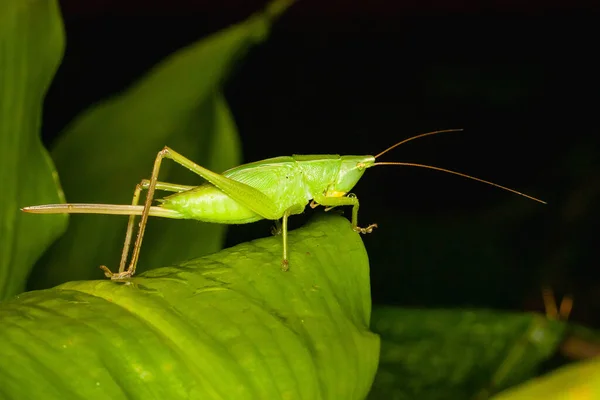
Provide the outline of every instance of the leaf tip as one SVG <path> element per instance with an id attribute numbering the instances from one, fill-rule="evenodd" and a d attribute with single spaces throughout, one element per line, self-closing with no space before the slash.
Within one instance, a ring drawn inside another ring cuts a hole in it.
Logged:
<path id="1" fill-rule="evenodd" d="M 267 5 L 265 12 L 271 19 L 276 19 L 292 5 L 297 0 L 274 0 Z"/>

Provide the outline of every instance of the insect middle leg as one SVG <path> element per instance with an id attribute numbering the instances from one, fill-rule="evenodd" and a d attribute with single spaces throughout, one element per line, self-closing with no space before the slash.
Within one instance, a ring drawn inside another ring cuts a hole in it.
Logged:
<path id="1" fill-rule="evenodd" d="M 274 221 L 274 226 L 271 227 L 271 234 L 274 236 L 281 235 L 282 233 L 282 227 L 281 223 L 277 220 Z"/>
<path id="2" fill-rule="evenodd" d="M 282 217 L 282 228 L 283 254 L 282 262 L 281 267 L 282 271 L 288 271 L 289 267 L 288 250 L 288 219 L 290 215 L 299 214 L 304 211 L 304 205 L 296 205 L 287 209 L 284 213 Z"/>
<path id="3" fill-rule="evenodd" d="M 128 222 L 125 239 L 124 243 L 118 272 L 114 273 L 104 265 L 99 266 L 104 272 L 106 276 L 114 280 L 124 279 L 131 276 L 135 270 L 135 268 L 131 271 L 125 271 L 125 267 L 130 247 L 131 241 L 135 218 L 135 215 L 130 215 Z M 163 182 L 156 182 L 156 189 L 171 192 L 180 192 L 192 189 L 195 187 L 194 186 L 182 185 Z M 136 185 L 132 201 L 132 205 L 138 205 L 141 191 L 149 188 L 151 181 L 144 178 L 140 183 Z"/>
<path id="4" fill-rule="evenodd" d="M 352 206 L 352 217 L 351 221 L 353 230 L 362 234 L 371 233 L 373 229 L 377 227 L 377 224 L 371 224 L 364 228 L 358 226 L 358 216 L 359 202 L 355 195 L 350 195 L 342 197 L 331 197 L 320 195 L 322 196 L 315 196 L 315 201 L 319 204 L 327 207 L 330 209 L 334 207 L 341 206 Z"/>

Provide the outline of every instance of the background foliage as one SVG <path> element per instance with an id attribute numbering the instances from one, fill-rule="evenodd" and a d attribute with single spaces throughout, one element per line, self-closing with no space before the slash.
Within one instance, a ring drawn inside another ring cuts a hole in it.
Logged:
<path id="1" fill-rule="evenodd" d="M 598 196 L 598 135 L 589 135 L 591 104 L 584 101 L 584 92 L 597 86 L 596 64 L 587 51 L 597 28 L 585 11 L 559 15 L 576 28 L 558 34 L 552 19 L 538 19 L 535 26 L 517 13 L 507 19 L 492 8 L 483 14 L 414 14 L 394 8 L 376 18 L 366 12 L 352 18 L 353 6 L 338 20 L 316 15 L 307 3 L 296 5 L 276 26 L 268 41 L 240 61 L 250 47 L 265 40 L 271 19 L 288 5 L 275 1 L 266 11 L 231 27 L 235 13 L 162 13 L 152 16 L 152 7 L 136 9 L 136 16 L 116 14 L 80 17 L 66 0 L 67 53 L 45 101 L 44 140 L 49 144 L 69 201 L 128 203 L 135 183 L 148 175 L 155 154 L 166 143 L 208 167 L 219 171 L 240 162 L 239 129 L 246 161 L 293 153 L 374 153 L 412 133 L 463 126 L 465 134 L 443 136 L 390 154 L 389 159 L 426 162 L 470 173 L 537 195 L 550 203 L 546 208 L 474 183 L 424 172 L 390 168 L 370 171 L 355 189 L 361 201 L 361 221 L 381 224 L 376 233 L 363 238 L 369 254 L 373 302 L 401 306 L 375 308 L 370 328 L 382 338 L 379 370 L 368 398 L 483 398 L 572 360 L 598 354 L 596 332 L 521 310 L 543 311 L 539 288 L 550 285 L 560 294 L 576 294 L 573 321 L 598 326 L 597 272 L 594 266 L 594 229 L 598 216 L 592 207 Z M 0 160 L 2 174 L 0 268 L 4 299 L 22 291 L 33 262 L 64 228 L 66 217 L 21 215 L 18 206 L 61 201 L 51 161 L 39 144 L 40 105 L 62 51 L 64 40 L 56 2 L 43 0 L 24 3 L 15 0 L 3 3 L 0 18 L 0 142 L 6 156 Z M 73 313 L 88 309 L 88 298 L 69 297 L 73 288 L 128 290 L 104 281 L 92 281 L 24 295 L 1 305 L 4 354 L 31 362 L 20 378 L 49 377 L 47 365 L 60 361 L 61 349 L 46 350 L 44 335 L 63 331 L 62 338 L 89 337 L 69 334 L 86 318 L 61 319 L 51 311 L 66 301 Z M 100 277 L 99 264 L 117 263 L 125 222 L 121 217 L 74 216 L 67 233 L 40 259 L 28 283 L 30 289 L 46 288 L 68 280 Z M 169 265 L 219 249 L 224 241 L 225 228 L 183 221 L 151 221 L 141 261 L 142 270 Z M 364 314 L 349 325 L 364 333 L 368 350 L 322 365 L 326 369 L 340 364 L 339 386 L 323 384 L 316 390 L 331 399 L 335 390 L 348 390 L 348 398 L 361 398 L 372 379 L 374 341 L 369 341 Z M 533 393 L 550 398 L 568 393 L 593 396 L 597 362 L 574 365 L 500 398 L 527 398 Z M 107 370 L 120 389 L 145 394 L 117 378 L 119 370 L 146 365 L 169 367 L 171 363 L 114 359 Z M 267 235 L 269 221 L 230 229 L 225 246 Z M 347 288 L 363 288 L 339 303 L 369 308 L 364 291 L 368 281 L 364 275 Z M 91 335 L 88 343 L 74 343 L 73 350 L 100 354 L 105 347 L 100 338 Z M 190 184 L 197 182 L 187 172 L 168 167 L 167 179 Z M 70 381 L 51 393 L 87 390 L 83 381 Z M 191 275 L 206 260 L 178 266 Z M 316 342 L 330 346 L 337 339 L 316 335 Z M 291 221 L 294 227 L 304 225 L 310 212 Z M 10 376 L 12 363 L 1 370 L 3 381 Z M 17 345 L 26 338 L 33 338 L 31 347 Z M 151 285 L 132 287 L 145 295 Z M 177 297 L 158 287 L 169 302 Z M 253 352 L 239 353 L 249 363 Z M 333 246 L 347 245 L 341 235 Z M 143 279 L 164 279 L 151 273 Z M 231 330 L 215 330 L 226 337 Z"/>
<path id="2" fill-rule="evenodd" d="M 53 2 L 39 2 L 23 3 L 12 1 L 0 3 L 0 146 L 3 154 L 0 158 L 0 182 L 1 186 L 0 211 L 0 300 L 12 297 L 24 290 L 27 277 L 33 264 L 53 241 L 65 230 L 67 216 L 44 216 L 36 221 L 20 213 L 19 208 L 25 203 L 52 203 L 64 201 L 64 197 L 58 185 L 55 169 L 39 138 L 42 104 L 46 92 L 62 56 L 64 45 L 64 34 L 57 4 Z"/>

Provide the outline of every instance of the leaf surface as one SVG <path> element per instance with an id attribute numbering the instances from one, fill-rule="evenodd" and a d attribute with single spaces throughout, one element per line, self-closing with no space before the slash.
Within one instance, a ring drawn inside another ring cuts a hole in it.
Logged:
<path id="1" fill-rule="evenodd" d="M 493 398 L 493 400 L 518 400 L 541 399 L 590 400 L 600 398 L 600 360 L 596 358 L 563 367 L 544 376 L 530 381 L 501 393 Z"/>
<path id="2" fill-rule="evenodd" d="M 24 290 L 27 276 L 36 261 L 46 249 L 66 228 L 67 217 L 59 215 L 46 215 L 36 218 L 22 213 L 19 208 L 33 204 L 62 202 L 63 198 L 54 166 L 40 139 L 41 114 L 44 97 L 62 57 L 64 45 L 64 33 L 57 2 L 53 0 L 3 0 L 0 4 L 0 147 L 2 153 L 0 163 L 0 300 L 9 298 Z"/>
<path id="3" fill-rule="evenodd" d="M 485 399 L 502 389 L 519 383 L 534 376 L 541 362 L 549 358 L 554 352 L 564 335 L 566 324 L 538 314 L 516 313 L 482 310 L 430 310 L 384 307 L 374 309 L 372 319 L 372 330 L 381 335 L 382 340 L 379 370 L 368 399 Z"/>
<path id="4" fill-rule="evenodd" d="M 26 293 L 0 306 L 0 381 L 4 382 L 0 393 L 9 398 L 78 398 L 144 399 L 148 398 L 273 399 L 364 399 L 372 382 L 379 356 L 379 337 L 369 331 L 370 299 L 368 258 L 360 237 L 351 228 L 349 221 L 339 216 L 329 215 L 314 219 L 304 227 L 290 233 L 290 271 L 281 272 L 281 236 L 246 243 L 177 266 L 155 269 L 135 277 L 125 284 L 108 280 L 69 282 L 52 289 Z"/>

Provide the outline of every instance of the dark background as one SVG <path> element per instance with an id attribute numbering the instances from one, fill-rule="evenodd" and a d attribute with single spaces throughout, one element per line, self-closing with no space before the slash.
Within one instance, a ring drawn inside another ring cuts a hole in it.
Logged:
<path id="1" fill-rule="evenodd" d="M 396 167 L 369 170 L 354 191 L 361 200 L 360 222 L 379 222 L 380 228 L 364 239 L 371 258 L 373 301 L 411 306 L 472 306 L 541 311 L 540 288 L 543 284 L 575 297 L 573 320 L 599 326 L 600 296 L 596 205 L 600 196 L 600 139 L 597 119 L 599 106 L 598 11 L 582 2 L 485 2 L 384 2 L 300 1 L 275 24 L 268 42 L 252 50 L 227 83 L 225 92 L 238 126 L 247 162 L 274 156 L 306 153 L 373 154 L 408 136 L 437 129 L 464 128 L 466 132 L 445 134 L 404 145 L 385 156 L 387 160 L 420 162 L 453 169 L 521 190 L 549 202 L 544 206 L 473 181 L 431 171 Z M 44 140 L 47 145 L 76 114 L 98 100 L 119 91 L 168 54 L 200 38 L 243 19 L 265 4 L 257 1 L 156 1 L 62 0 L 61 4 L 67 33 L 66 56 L 47 97 L 44 120 Z M 230 228 L 227 245 L 267 235 L 269 223 Z M 296 218 L 294 227 L 303 223 L 302 217 Z"/>

